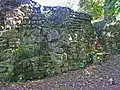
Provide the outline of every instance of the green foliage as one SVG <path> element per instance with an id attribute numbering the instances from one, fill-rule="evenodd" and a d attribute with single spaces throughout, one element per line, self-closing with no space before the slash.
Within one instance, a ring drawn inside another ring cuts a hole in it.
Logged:
<path id="1" fill-rule="evenodd" d="M 38 44 L 32 44 L 34 45 L 23 46 L 25 45 L 20 45 L 19 44 L 18 49 L 14 50 L 13 55 L 14 55 L 16 59 L 24 59 L 36 56 L 39 56 L 40 54 L 40 46 L 36 45 Z"/>
<path id="2" fill-rule="evenodd" d="M 119 3 L 119 1 L 115 0 L 85 0 L 83 4 L 84 4 L 85 11 L 89 11 L 87 12 L 89 13 L 93 16 L 93 20 L 100 19 L 102 19 L 104 16 L 106 18 L 107 16 L 110 23 L 112 21 L 115 20 L 115 16 L 120 12 L 120 8 L 119 8 L 117 3 Z"/>
<path id="3" fill-rule="evenodd" d="M 24 59 L 29 57 L 29 51 L 25 50 L 27 49 L 25 48 L 21 45 L 19 45 L 18 49 L 14 51 L 13 55 L 14 55 L 16 59 Z"/>
<path id="4" fill-rule="evenodd" d="M 78 0 L 79 2 L 78 6 L 76 6 L 80 8 L 76 11 L 80 12 L 83 11 L 88 13 L 92 15 L 93 19 L 94 20 L 100 19 L 99 20 L 107 17 L 108 21 L 110 22 L 114 20 L 115 20 L 116 14 L 117 16 L 120 11 L 120 9 L 119 5 L 120 1 L 118 0 Z M 74 1 L 68 1 L 68 7 L 69 7 L 73 8 L 76 1 L 72 0 Z"/>
<path id="5" fill-rule="evenodd" d="M 7 49 L 9 50 L 4 50 L 0 53 L 2 53 L 2 55 L 0 59 L 1 60 L 0 65 L 0 81 L 1 79 L 4 83 L 4 81 L 9 81 L 12 75 L 13 75 L 14 65 L 13 64 L 14 60 L 10 60 L 13 59 L 12 53 L 12 49 Z"/>
<path id="6" fill-rule="evenodd" d="M 58 90 L 68 90 L 65 88 L 61 88 Z"/>
<path id="7" fill-rule="evenodd" d="M 116 4 L 120 1 L 116 0 L 105 0 L 104 5 L 104 17 L 107 18 L 108 23 L 109 23 L 116 20 L 116 16 L 119 14 L 120 10 L 119 6 Z"/>
<path id="8" fill-rule="evenodd" d="M 92 15 L 93 16 L 93 20 L 95 20 L 103 17 L 103 12 L 104 14 L 103 9 L 103 0 L 85 0 L 83 4 L 85 6 L 83 6 L 85 10 L 86 11 Z"/>
<path id="9" fill-rule="evenodd" d="M 96 64 L 102 64 L 104 60 L 104 58 L 106 54 L 103 49 L 103 47 L 99 47 L 98 49 L 95 49 L 94 54 L 92 54 L 93 59 L 93 63 Z"/>
<path id="10" fill-rule="evenodd" d="M 120 22 L 118 20 L 117 23 L 116 21 L 114 25 L 110 25 L 106 27 L 105 31 L 103 33 L 103 38 L 104 42 L 103 40 L 104 44 L 103 42 L 104 46 L 104 50 L 108 53 L 113 54 L 119 54 L 120 52 L 120 36 L 119 38 L 120 32 L 120 28 L 119 30 L 120 26 Z"/>

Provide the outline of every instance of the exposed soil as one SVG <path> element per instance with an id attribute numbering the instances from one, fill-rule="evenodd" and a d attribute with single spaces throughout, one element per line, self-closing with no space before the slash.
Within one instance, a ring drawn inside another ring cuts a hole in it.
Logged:
<path id="1" fill-rule="evenodd" d="M 19 83 L 11 84 L 5 87 L 1 87 L 0 90 L 120 90 L 120 55 L 113 55 L 115 56 L 110 56 L 106 57 L 105 62 L 101 65 L 93 65 L 89 66 L 83 70 L 70 71 L 61 75 L 46 79 L 33 81 L 29 81 L 24 83 Z M 113 79 L 113 81 L 109 81 L 112 79 Z"/>

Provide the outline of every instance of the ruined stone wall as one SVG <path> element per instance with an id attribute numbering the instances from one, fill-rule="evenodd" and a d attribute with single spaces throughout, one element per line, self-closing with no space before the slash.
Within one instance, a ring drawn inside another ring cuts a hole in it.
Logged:
<path id="1" fill-rule="evenodd" d="M 106 26 L 104 29 L 103 35 L 103 39 L 104 41 L 103 42 L 105 51 L 108 53 L 113 54 L 119 54 L 120 52 L 120 37 L 119 39 L 120 35 L 120 31 L 119 33 L 120 29 L 120 21 L 116 21 L 116 22 L 111 23 L 107 25 Z"/>
<path id="2" fill-rule="evenodd" d="M 42 78 L 46 76 L 51 76 L 73 69 L 77 69 L 83 67 L 93 59 L 89 56 L 92 51 L 93 47 L 93 43 L 96 37 L 93 26 L 92 27 L 91 20 L 92 18 L 88 14 L 75 12 L 69 8 L 63 7 L 53 7 L 41 6 L 33 2 L 28 1 L 30 2 L 24 2 L 13 9 L 11 10 L 2 9 L 3 11 L 6 10 L 6 14 L 5 12 L 4 15 L 9 16 L 13 13 L 15 13 L 11 18 L 10 17 L 6 18 L 6 16 L 4 19 L 4 23 L 1 23 L 0 40 L 0 56 L 1 54 L 0 61 L 1 59 L 0 66 L 2 67 L 0 70 L 0 76 L 14 81 L 17 80 L 24 79 Z M 17 16 L 16 12 L 20 12 L 19 16 Z M 12 17 L 12 21 L 11 23 L 11 19 Z M 14 80 L 13 79 L 12 77 L 14 77 Z"/>

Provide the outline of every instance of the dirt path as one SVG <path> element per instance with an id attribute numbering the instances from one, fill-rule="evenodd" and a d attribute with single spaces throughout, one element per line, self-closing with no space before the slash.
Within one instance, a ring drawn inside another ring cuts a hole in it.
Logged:
<path id="1" fill-rule="evenodd" d="M 61 75 L 47 79 L 39 80 L 35 81 L 27 82 L 23 84 L 22 83 L 16 84 L 11 84 L 7 87 L 1 87 L 0 90 L 120 90 L 120 55 L 115 55 L 117 56 L 110 56 L 106 58 L 105 62 L 101 65 L 96 65 L 96 70 L 93 70 L 93 65 L 90 66 L 83 70 L 71 71 L 62 75 Z M 110 79 L 113 79 L 113 85 L 110 84 Z"/>

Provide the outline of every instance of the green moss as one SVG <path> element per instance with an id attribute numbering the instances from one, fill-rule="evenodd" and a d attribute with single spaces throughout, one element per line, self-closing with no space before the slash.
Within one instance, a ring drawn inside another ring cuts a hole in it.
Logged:
<path id="1" fill-rule="evenodd" d="M 120 22 L 118 21 L 117 20 L 116 24 L 107 26 L 104 30 L 103 35 L 103 45 L 104 43 L 103 47 L 104 45 L 104 50 L 108 53 L 115 54 L 119 54 L 120 52 L 120 36 L 119 38 L 120 34 Z"/>

